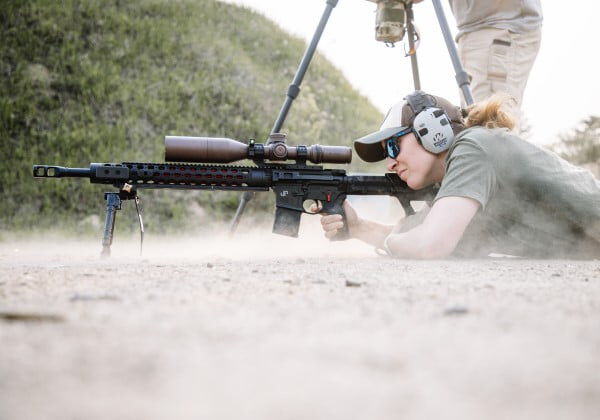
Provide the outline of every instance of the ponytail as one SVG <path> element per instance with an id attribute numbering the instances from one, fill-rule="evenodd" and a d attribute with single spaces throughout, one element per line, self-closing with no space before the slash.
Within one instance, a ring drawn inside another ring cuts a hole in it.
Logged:
<path id="1" fill-rule="evenodd" d="M 513 99 L 507 95 L 503 94 L 495 94 L 488 99 L 476 103 L 466 108 L 467 114 L 465 120 L 465 128 L 480 126 L 487 128 L 506 128 L 510 130 L 514 129 L 516 125 L 516 120 L 511 110 Z"/>

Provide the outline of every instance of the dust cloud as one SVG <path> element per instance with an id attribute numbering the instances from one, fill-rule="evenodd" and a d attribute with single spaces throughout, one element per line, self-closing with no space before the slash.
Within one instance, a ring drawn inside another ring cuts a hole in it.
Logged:
<path id="1" fill-rule="evenodd" d="M 376 255 L 373 247 L 355 239 L 343 241 L 330 241 L 325 238 L 320 223 L 320 215 L 302 214 L 298 238 L 292 238 L 272 233 L 272 220 L 262 218 L 254 219 L 249 215 L 243 217 L 235 235 L 229 236 L 229 225 L 224 223 L 216 224 L 183 234 L 158 234 L 146 228 L 142 253 L 140 257 L 140 232 L 124 234 L 115 233 L 110 261 L 119 261 L 186 262 L 215 259 L 228 259 L 233 261 L 254 260 L 264 260 L 278 258 L 341 257 L 339 258 L 371 257 Z M 40 262 L 63 261 L 72 263 L 98 260 L 101 249 L 101 227 L 98 227 L 97 239 L 87 236 L 83 239 L 73 234 L 61 232 L 41 232 L 25 238 L 13 234 L 0 243 L 0 260 L 25 263 L 36 261 Z M 403 212 L 397 200 L 389 197 L 355 196 L 349 198 L 353 206 L 362 217 L 392 225 L 402 216 Z M 418 210 L 424 203 L 414 203 Z"/>
<path id="2" fill-rule="evenodd" d="M 214 226 L 209 230 L 179 235 L 158 235 L 146 230 L 141 256 L 139 234 L 115 235 L 111 249 L 111 256 L 106 262 L 137 262 L 141 261 L 186 263 L 187 262 L 217 260 L 246 261 L 261 261 L 280 258 L 351 257 L 369 257 L 375 255 L 374 248 L 357 240 L 332 242 L 325 238 L 320 227 L 319 216 L 305 216 L 302 221 L 298 238 L 292 238 L 271 233 L 271 226 L 266 224 L 250 229 L 240 228 L 238 233 L 230 237 L 228 233 L 228 226 Z M 101 248 L 101 237 L 80 239 L 69 234 L 59 233 L 38 234 L 35 240 L 18 238 L 0 243 L 0 262 L 21 263 L 82 263 L 99 260 Z"/>

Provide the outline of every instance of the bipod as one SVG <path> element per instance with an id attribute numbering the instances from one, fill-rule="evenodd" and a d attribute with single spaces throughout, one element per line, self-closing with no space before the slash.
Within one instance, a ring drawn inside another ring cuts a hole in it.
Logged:
<path id="1" fill-rule="evenodd" d="M 129 184 L 125 184 L 120 190 L 119 192 L 105 192 L 104 197 L 106 204 L 106 214 L 102 242 L 101 258 L 108 258 L 111 254 L 111 247 L 114 235 L 114 230 L 117 211 L 121 210 L 122 202 L 125 200 L 134 200 L 140 228 L 140 256 L 142 255 L 144 235 L 144 228 L 139 197 L 136 190 Z"/>

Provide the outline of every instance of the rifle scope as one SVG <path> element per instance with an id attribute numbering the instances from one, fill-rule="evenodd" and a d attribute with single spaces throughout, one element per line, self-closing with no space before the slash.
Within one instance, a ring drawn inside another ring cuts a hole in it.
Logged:
<path id="1" fill-rule="evenodd" d="M 269 160 L 274 161 L 284 161 L 291 159 L 301 162 L 306 161 L 317 164 L 324 163 L 350 163 L 352 158 L 352 151 L 350 147 L 313 145 L 309 146 L 289 146 L 282 142 L 275 142 L 264 144 L 259 144 L 252 141 L 248 144 L 228 138 L 173 136 L 165 136 L 165 160 L 173 162 L 229 163 L 245 159 L 251 159 L 257 161 Z"/>

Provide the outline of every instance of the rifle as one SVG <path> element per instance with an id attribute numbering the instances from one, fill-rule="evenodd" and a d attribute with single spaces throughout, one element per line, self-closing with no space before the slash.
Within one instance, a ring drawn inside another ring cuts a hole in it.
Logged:
<path id="1" fill-rule="evenodd" d="M 433 199 L 435 191 L 432 187 L 417 191 L 412 190 L 395 174 L 387 173 L 383 175 L 347 175 L 344 169 L 326 169 L 318 165 L 308 165 L 307 161 L 313 163 L 350 163 L 352 155 L 350 147 L 334 146 L 286 146 L 284 134 L 271 134 L 268 144 L 258 144 L 251 140 L 247 143 L 225 138 L 166 136 L 165 143 L 165 163 L 146 163 L 134 162 L 112 163 L 91 163 L 89 168 L 72 168 L 50 165 L 33 165 L 34 178 L 88 178 L 91 183 L 111 185 L 118 191 L 105 192 L 106 214 L 102 244 L 102 256 L 109 256 L 114 233 L 116 213 L 121 207 L 123 201 L 134 199 L 141 231 L 141 249 L 143 245 L 144 229 L 140 211 L 138 191 L 145 189 L 230 190 L 250 192 L 274 190 L 276 198 L 273 233 L 297 237 L 302 213 L 315 214 L 310 206 L 317 203 L 317 213 L 339 214 L 345 218 L 343 203 L 347 195 L 386 195 L 396 197 L 400 202 L 407 215 L 414 214 L 410 201 L 427 201 Z M 217 165 L 213 163 L 230 163 L 247 158 L 253 160 L 255 166 Z M 345 223 L 344 228 L 332 239 L 337 240 L 348 238 L 348 229 Z M 295 164 L 284 164 L 289 159 L 295 159 Z"/>

